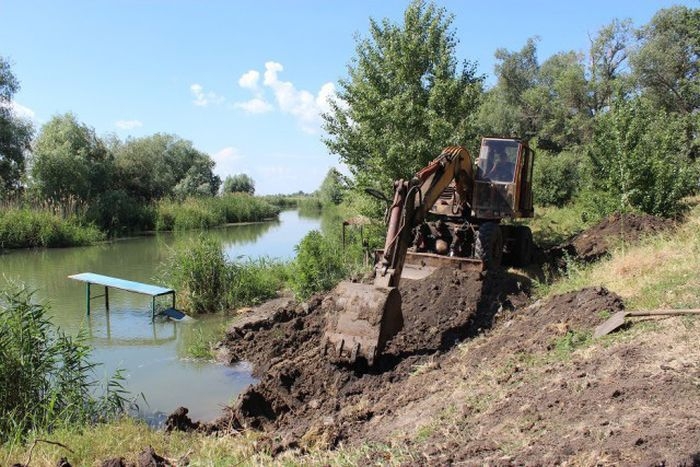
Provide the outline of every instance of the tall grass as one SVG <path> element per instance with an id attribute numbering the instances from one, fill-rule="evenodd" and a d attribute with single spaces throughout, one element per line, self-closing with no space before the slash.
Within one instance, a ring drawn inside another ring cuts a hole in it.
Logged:
<path id="1" fill-rule="evenodd" d="M 280 208 L 272 205 L 261 199 L 242 193 L 232 193 L 221 197 L 205 198 L 189 198 L 181 202 L 169 200 L 162 200 L 157 204 L 155 225 L 157 230 L 165 231 L 176 230 L 207 229 L 229 223 L 235 223 L 259 221 L 273 217 L 279 214 Z"/>
<path id="2" fill-rule="evenodd" d="M 282 263 L 265 258 L 255 260 L 233 261 L 227 259 L 219 242 L 203 235 L 176 246 L 169 258 L 161 265 L 160 274 L 162 280 L 177 290 L 180 298 L 180 306 L 186 311 L 193 314 L 211 313 L 258 303 L 273 297 L 283 286 L 287 272 L 286 266 Z"/>
<path id="3" fill-rule="evenodd" d="M 700 283 L 700 200 L 696 199 L 691 201 L 692 208 L 685 221 L 675 231 L 650 235 L 634 245 L 622 244 L 612 252 L 611 257 L 591 265 L 570 264 L 564 277 L 552 284 L 543 288 L 545 294 L 562 293 L 593 285 L 602 285 L 622 296 L 629 308 L 689 308 L 700 307 L 700 298 L 697 293 Z"/>
<path id="4" fill-rule="evenodd" d="M 104 234 L 94 226 L 82 224 L 76 216 L 63 217 L 47 210 L 35 210 L 31 208 L 11 208 L 0 213 L 0 248 L 6 249 L 15 248 L 42 247 L 58 247 L 77 246 L 91 244 L 104 239 Z"/>
<path id="5" fill-rule="evenodd" d="M 30 431 L 41 430 L 47 431 L 64 426 L 80 426 L 87 423 L 105 420 L 124 411 L 126 404 L 125 392 L 121 384 L 122 378 L 118 373 L 107 384 L 101 397 L 95 395 L 99 385 L 93 378 L 96 365 L 89 360 L 90 349 L 84 344 L 85 336 L 80 333 L 75 339 L 56 330 L 46 315 L 46 306 L 32 302 L 32 294 L 23 287 L 13 286 L 0 291 L 0 389 L 0 443 L 22 441 Z"/>

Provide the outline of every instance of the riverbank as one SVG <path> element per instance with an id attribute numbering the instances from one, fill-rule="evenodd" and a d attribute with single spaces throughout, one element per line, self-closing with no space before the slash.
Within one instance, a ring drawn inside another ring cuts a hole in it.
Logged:
<path id="1" fill-rule="evenodd" d="M 239 192 L 218 197 L 200 198 L 188 198 L 182 201 L 164 200 L 148 205 L 136 207 L 137 213 L 129 216 L 119 215 L 120 207 L 115 205 L 115 215 L 96 211 L 88 206 L 75 207 L 68 209 L 19 203 L 7 205 L 0 212 L 0 250 L 28 248 L 53 248 L 92 245 L 108 239 L 129 236 L 135 233 L 153 231 L 160 232 L 190 230 L 204 230 L 231 224 L 258 222 L 278 217 L 282 209 L 260 198 Z"/>
<path id="2" fill-rule="evenodd" d="M 700 279 L 698 221 L 700 214 L 697 205 L 682 226 L 670 226 L 661 232 L 642 230 L 633 238 L 627 235 L 636 225 L 626 218 L 617 220 L 614 229 L 591 228 L 569 243 L 585 240 L 607 245 L 603 257 L 589 264 L 575 262 L 584 249 L 567 259 L 567 272 L 546 287 L 529 282 L 538 276 L 514 269 L 480 282 L 465 274 L 438 275 L 403 287 L 408 325 L 388 346 L 388 359 L 378 372 L 356 372 L 332 367 L 318 355 L 322 295 L 307 302 L 268 307 L 274 318 L 262 326 L 238 326 L 244 338 L 235 338 L 233 331 L 226 347 L 256 362 L 262 379 L 226 411 L 218 428 L 228 427 L 227 434 L 209 438 L 201 433 L 153 433 L 137 423 L 122 421 L 81 436 L 75 432 L 57 432 L 45 437 L 77 449 L 76 462 L 88 464 L 120 455 L 133 462 L 148 445 L 175 464 L 186 456 L 192 464 L 215 465 L 359 465 L 363 464 L 414 465 L 464 463 L 492 464 L 531 463 L 588 465 L 593 463 L 691 465 L 698 459 L 697 382 L 700 363 L 692 345 L 697 342 L 698 320 L 691 316 L 630 320 L 623 330 L 599 340 L 591 339 L 591 330 L 620 307 L 700 307 L 695 290 Z M 36 465 L 54 465 L 58 457 L 74 455 L 59 446 L 35 446 Z M 26 458 L 30 445 L 10 456 L 8 449 L 0 452 L 6 464 Z M 125 440 L 117 447 L 115 437 Z"/>

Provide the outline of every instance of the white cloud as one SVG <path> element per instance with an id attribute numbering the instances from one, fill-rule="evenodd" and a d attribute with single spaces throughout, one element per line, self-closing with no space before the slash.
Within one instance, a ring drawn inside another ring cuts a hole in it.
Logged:
<path id="1" fill-rule="evenodd" d="M 204 107 L 208 106 L 210 104 L 222 104 L 226 99 L 222 96 L 220 96 L 213 92 L 205 92 L 203 88 L 200 84 L 195 83 L 190 86 L 190 90 L 194 97 L 193 104 L 197 106 Z"/>
<path id="2" fill-rule="evenodd" d="M 239 102 L 234 104 L 234 108 L 240 108 L 248 113 L 259 114 L 268 112 L 273 110 L 273 106 L 261 98 L 254 98 L 250 100 L 245 102 Z"/>
<path id="3" fill-rule="evenodd" d="M 115 126 L 120 129 L 125 130 L 130 130 L 136 128 L 142 127 L 143 125 L 142 121 L 136 120 L 119 120 L 115 122 Z"/>
<path id="4" fill-rule="evenodd" d="M 254 70 L 250 70 L 239 78 L 239 86 L 254 91 L 255 98 L 246 102 L 235 103 L 234 107 L 253 113 L 269 112 L 273 107 L 264 99 L 264 90 L 268 89 L 272 91 L 277 108 L 282 112 L 293 116 L 299 124 L 302 130 L 308 133 L 317 133 L 321 123 L 321 114 L 330 110 L 329 99 L 335 98 L 335 86 L 330 82 L 323 84 L 317 94 L 304 90 L 298 90 L 292 82 L 279 80 L 279 73 L 285 69 L 282 64 L 269 60 L 265 65 L 265 70 L 263 74 L 262 90 L 258 85 L 260 73 Z"/>
<path id="5" fill-rule="evenodd" d="M 258 82 L 260 77 L 260 73 L 255 70 L 250 70 L 244 74 L 240 77 L 238 82 L 241 87 L 253 90 L 256 90 L 258 87 Z"/>
<path id="6" fill-rule="evenodd" d="M 2 101 L 0 104 L 1 107 L 9 108 L 13 115 L 16 117 L 27 120 L 35 120 L 35 112 L 31 109 L 22 105 L 15 101 L 12 101 L 8 104 Z"/>
<path id="7" fill-rule="evenodd" d="M 229 175 L 240 173 L 245 173 L 245 169 L 242 164 L 246 158 L 234 147 L 230 146 L 222 149 L 215 153 L 211 157 L 215 164 L 214 172 L 222 178 L 222 180 Z"/>

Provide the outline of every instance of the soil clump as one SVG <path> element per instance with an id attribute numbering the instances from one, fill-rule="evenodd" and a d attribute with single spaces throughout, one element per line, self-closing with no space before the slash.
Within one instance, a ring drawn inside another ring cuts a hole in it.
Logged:
<path id="1" fill-rule="evenodd" d="M 610 249 L 621 243 L 634 243 L 639 241 L 642 237 L 671 229 L 674 225 L 673 221 L 646 214 L 626 213 L 615 213 L 605 218 L 595 225 L 576 235 L 562 244 L 549 250 L 548 255 L 554 262 L 562 262 L 566 256 L 581 262 L 593 262 L 608 254 Z"/>

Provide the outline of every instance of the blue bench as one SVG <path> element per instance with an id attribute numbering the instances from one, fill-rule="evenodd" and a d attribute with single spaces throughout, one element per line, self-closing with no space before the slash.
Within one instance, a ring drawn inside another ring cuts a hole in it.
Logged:
<path id="1" fill-rule="evenodd" d="M 104 275 L 87 272 L 68 276 L 68 278 L 80 281 L 86 283 L 86 311 L 88 316 L 90 313 L 90 300 L 94 298 L 105 297 L 105 307 L 109 311 L 109 295 L 108 291 L 110 287 L 131 292 L 152 296 L 151 316 L 153 320 L 155 316 L 156 304 L 156 298 L 160 296 L 172 295 L 172 308 L 175 309 L 175 290 L 160 286 L 142 283 Z M 104 286 L 104 295 L 91 296 L 91 285 L 97 285 Z"/>

